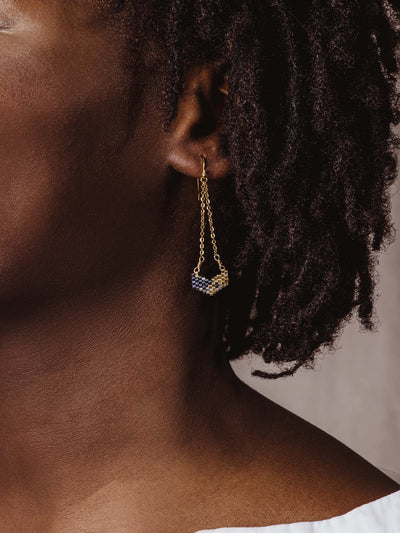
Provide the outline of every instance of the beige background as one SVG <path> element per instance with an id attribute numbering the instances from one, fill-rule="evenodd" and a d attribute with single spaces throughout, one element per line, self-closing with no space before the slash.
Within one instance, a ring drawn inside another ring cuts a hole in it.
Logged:
<path id="1" fill-rule="evenodd" d="M 380 324 L 377 332 L 361 332 L 356 318 L 346 326 L 339 340 L 337 353 L 326 353 L 318 356 L 315 370 L 300 369 L 294 376 L 268 381 L 250 375 L 251 368 L 262 368 L 262 359 L 253 357 L 232 363 L 232 368 L 242 380 L 261 393 L 336 437 L 400 483 L 400 279 L 400 187 L 399 179 L 392 189 L 392 206 L 393 220 L 397 232 L 395 242 L 380 256 L 378 268 L 377 311 Z"/>

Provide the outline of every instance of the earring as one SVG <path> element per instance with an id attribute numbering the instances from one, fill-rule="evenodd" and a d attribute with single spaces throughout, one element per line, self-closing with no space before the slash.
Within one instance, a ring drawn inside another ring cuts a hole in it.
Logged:
<path id="1" fill-rule="evenodd" d="M 201 178 L 197 178 L 197 188 L 198 198 L 200 202 L 200 253 L 198 263 L 191 274 L 192 288 L 208 295 L 213 295 L 228 285 L 229 281 L 227 269 L 224 266 L 218 253 L 212 217 L 212 214 L 207 184 L 208 180 L 206 173 L 206 160 L 202 154 L 202 164 L 203 166 Z M 214 253 L 214 259 L 218 264 L 220 273 L 209 279 L 200 275 L 200 268 L 205 259 L 204 252 L 205 220 L 205 211 L 207 210 L 212 245 Z"/>

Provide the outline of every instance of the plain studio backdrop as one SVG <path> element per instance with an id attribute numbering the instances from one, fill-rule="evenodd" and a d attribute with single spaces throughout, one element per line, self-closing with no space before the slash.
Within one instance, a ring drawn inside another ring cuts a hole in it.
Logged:
<path id="1" fill-rule="evenodd" d="M 395 240 L 379 257 L 376 293 L 376 309 L 379 321 L 376 332 L 362 331 L 354 314 L 352 321 L 345 326 L 337 343 L 338 351 L 330 353 L 326 351 L 317 356 L 314 370 L 301 369 L 293 376 L 270 380 L 251 376 L 251 369 L 264 368 L 261 357 L 248 357 L 232 363 L 232 367 L 239 378 L 256 390 L 332 435 L 347 445 L 398 482 L 400 482 L 400 268 L 400 175 L 397 180 L 391 190 L 393 222 L 396 230 Z"/>

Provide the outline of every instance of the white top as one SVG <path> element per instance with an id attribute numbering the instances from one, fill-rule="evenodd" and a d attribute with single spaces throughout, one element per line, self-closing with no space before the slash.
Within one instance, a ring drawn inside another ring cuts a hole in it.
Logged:
<path id="1" fill-rule="evenodd" d="M 282 524 L 263 527 L 227 527 L 197 531 L 193 533 L 211 533 L 215 532 L 222 533 L 400 533 L 400 490 L 393 493 L 357 507 L 346 513 L 332 518 L 318 521 L 308 522 L 299 522 L 288 524 Z"/>

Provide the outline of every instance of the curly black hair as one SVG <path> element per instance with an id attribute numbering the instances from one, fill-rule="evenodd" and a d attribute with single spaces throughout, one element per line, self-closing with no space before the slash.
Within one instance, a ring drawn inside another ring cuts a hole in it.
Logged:
<path id="1" fill-rule="evenodd" d="M 374 303 L 376 254 L 395 237 L 391 218 L 390 188 L 396 177 L 396 150 L 400 145 L 393 127 L 400 122 L 399 94 L 396 88 L 400 8 L 397 1 L 369 0 L 158 0 L 146 6 L 145 29 L 162 44 L 163 91 L 166 131 L 175 116 L 186 69 L 190 65 L 211 62 L 220 64 L 220 74 L 229 80 L 229 92 L 223 111 L 223 148 L 232 158 L 233 174 L 213 200 L 217 213 L 218 242 L 230 274 L 230 286 L 217 296 L 222 299 L 221 345 L 231 361 L 251 352 L 262 356 L 266 363 L 277 365 L 278 371 L 255 370 L 251 374 L 266 378 L 275 378 L 292 374 L 301 366 L 312 367 L 315 356 L 322 347 L 332 348 L 344 324 L 357 308 L 360 323 L 366 329 L 375 329 Z"/>

